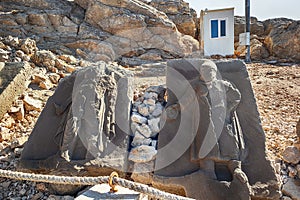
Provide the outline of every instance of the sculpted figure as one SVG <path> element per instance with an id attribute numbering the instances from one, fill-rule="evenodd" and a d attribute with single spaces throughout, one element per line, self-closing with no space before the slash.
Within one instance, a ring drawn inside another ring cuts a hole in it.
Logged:
<path id="1" fill-rule="evenodd" d="M 239 123 L 237 115 L 235 111 L 241 99 L 241 95 L 237 88 L 231 83 L 218 77 L 217 76 L 217 66 L 211 61 L 205 60 L 198 70 L 200 75 L 191 81 L 190 84 L 195 92 L 193 96 L 192 93 L 187 93 L 182 96 L 177 103 L 166 108 L 167 115 L 170 119 L 176 117 L 176 110 L 191 112 L 195 115 L 191 122 L 195 136 L 190 149 L 191 161 L 199 163 L 201 169 L 206 172 L 213 178 L 216 178 L 215 171 L 215 163 L 227 163 L 231 160 L 242 160 L 241 155 L 244 148 L 244 142 L 242 132 Z M 200 115 L 194 112 L 193 113 L 193 108 L 189 108 L 192 101 L 197 101 L 199 106 Z M 197 115 L 200 119 L 195 119 Z M 197 125 L 196 121 L 200 122 Z"/>

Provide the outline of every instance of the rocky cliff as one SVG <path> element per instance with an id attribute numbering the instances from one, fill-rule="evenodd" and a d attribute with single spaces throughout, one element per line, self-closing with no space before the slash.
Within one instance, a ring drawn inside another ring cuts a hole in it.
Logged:
<path id="1" fill-rule="evenodd" d="M 290 19 L 282 18 L 271 19 L 263 21 L 259 21 L 257 18 L 253 17 L 251 19 L 251 55 L 252 59 L 257 60 L 267 59 L 270 60 L 278 60 L 288 62 L 300 62 L 300 21 Z M 235 42 L 236 52 L 239 56 L 245 54 L 245 47 L 241 46 L 238 46 L 238 35 L 244 31 L 245 21 L 244 17 L 235 16 Z"/>
<path id="2" fill-rule="evenodd" d="M 170 58 L 184 57 L 199 49 L 199 43 L 191 36 L 195 34 L 192 17 L 191 15 L 187 13 L 187 18 L 193 25 L 192 29 L 184 22 L 177 22 L 179 29 L 165 13 L 141 1 L 135 0 L 85 0 L 81 1 L 77 0 L 73 1 L 57 0 L 32 0 L 28 1 L 18 0 L 5 0 L 0 3 L 2 11 L 0 17 L 0 36 L 4 36 L 11 35 L 21 37 L 33 37 L 37 42 L 38 46 L 49 49 L 58 53 L 70 53 L 88 60 L 94 61 L 105 60 L 119 60 L 125 63 L 133 64 L 141 62 L 145 60 L 160 60 Z M 190 35 L 186 35 L 179 32 L 178 29 L 185 30 L 183 27 L 188 27 L 190 31 L 181 31 Z M 184 4 L 181 9 L 189 11 L 188 5 Z"/>

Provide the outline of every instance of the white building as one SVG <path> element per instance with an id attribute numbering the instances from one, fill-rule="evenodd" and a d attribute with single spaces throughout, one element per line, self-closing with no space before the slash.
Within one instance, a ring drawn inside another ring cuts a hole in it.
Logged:
<path id="1" fill-rule="evenodd" d="M 201 47 L 204 53 L 204 56 L 219 55 L 225 56 L 234 54 L 234 8 L 224 8 L 226 9 L 211 10 L 207 10 L 201 11 L 200 20 L 200 41 Z"/>

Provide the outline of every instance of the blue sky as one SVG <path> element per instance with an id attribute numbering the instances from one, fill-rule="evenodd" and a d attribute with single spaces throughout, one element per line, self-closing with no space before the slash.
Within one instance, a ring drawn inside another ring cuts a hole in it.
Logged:
<path id="1" fill-rule="evenodd" d="M 300 20 L 300 0 L 250 0 L 251 16 L 255 16 L 260 20 L 270 19 L 268 18 L 284 17 L 293 19 Z M 189 2 L 191 7 L 197 10 L 199 16 L 200 10 L 206 9 L 204 8 L 213 9 L 235 7 L 235 15 L 244 15 L 245 5 L 245 0 L 186 0 L 184 1 Z"/>

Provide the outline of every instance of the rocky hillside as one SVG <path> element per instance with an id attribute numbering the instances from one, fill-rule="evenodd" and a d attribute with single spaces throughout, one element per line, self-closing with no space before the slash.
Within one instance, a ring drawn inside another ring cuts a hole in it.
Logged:
<path id="1" fill-rule="evenodd" d="M 1 16 L 0 14 L 0 36 L 4 36 L 11 35 L 21 37 L 34 37 L 38 46 L 60 54 L 67 53 L 92 61 L 96 61 L 103 60 L 107 61 L 118 60 L 126 64 L 135 64 L 147 60 L 159 60 L 186 56 L 199 49 L 199 43 L 191 36 L 180 33 L 174 22 L 170 20 L 166 14 L 147 4 L 137 0 L 110 1 L 106 0 L 87 0 L 81 1 L 77 0 L 73 1 L 59 0 L 32 0 L 28 1 L 16 0 L 5 0 L 0 3 Z M 186 27 L 186 22 L 177 22 L 179 28 Z M 188 5 L 184 5 L 182 10 L 189 11 Z M 181 17 L 175 16 L 176 20 Z M 189 34 L 194 35 L 190 30 Z M 192 20 L 191 16 L 188 20 Z"/>
<path id="2" fill-rule="evenodd" d="M 261 60 L 265 59 L 270 60 L 279 60 L 283 62 L 300 62 L 300 20 L 296 21 L 291 19 L 281 18 L 265 20 L 266 21 L 260 21 L 253 17 L 251 19 L 251 55 L 252 59 L 257 60 Z M 238 37 L 240 33 L 244 32 L 245 22 L 245 18 L 237 16 L 235 18 L 235 40 L 236 54 L 241 55 L 245 54 L 245 47 L 241 46 L 238 46 Z"/>
<path id="3" fill-rule="evenodd" d="M 37 41 L 37 46 L 59 54 L 67 53 L 91 61 L 97 61 L 101 60 L 110 61 L 116 60 L 123 64 L 135 66 L 148 61 L 157 61 L 188 56 L 195 54 L 199 57 L 199 36 L 200 22 L 196 11 L 189 7 L 189 4 L 182 0 L 121 0 L 76 0 L 72 1 L 60 0 L 1 0 L 0 5 L 0 36 L 12 35 L 21 38 L 31 37 Z M 253 17 L 251 21 L 251 54 L 253 60 L 277 60 L 281 62 L 300 62 L 300 22 L 284 18 L 259 21 Z M 242 58 L 245 53 L 245 47 L 238 45 L 238 34 L 244 31 L 245 18 L 236 16 L 235 21 L 235 55 Z"/>

